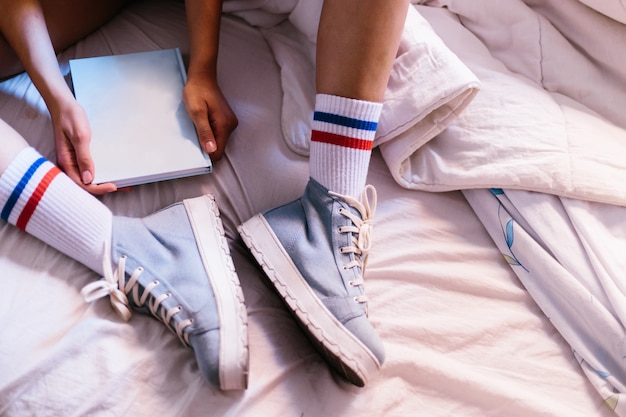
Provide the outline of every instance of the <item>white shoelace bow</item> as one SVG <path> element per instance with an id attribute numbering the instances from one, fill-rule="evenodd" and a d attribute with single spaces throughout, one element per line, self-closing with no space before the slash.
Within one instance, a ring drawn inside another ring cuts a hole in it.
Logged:
<path id="1" fill-rule="evenodd" d="M 339 227 L 339 233 L 353 233 L 352 245 L 339 248 L 341 253 L 354 253 L 355 257 L 352 261 L 343 266 L 347 270 L 358 266 L 361 270 L 361 275 L 348 283 L 352 286 L 360 286 L 364 287 L 364 276 L 367 259 L 371 245 L 371 239 L 372 221 L 375 213 L 377 201 L 377 196 L 375 188 L 371 185 L 367 185 L 362 196 L 362 202 L 350 196 L 341 195 L 331 192 L 331 194 L 341 198 L 347 203 L 359 211 L 360 217 L 354 214 L 349 210 L 342 208 L 338 212 L 351 220 L 352 225 Z M 368 297 L 364 294 L 354 298 L 355 301 L 361 303 L 367 303 Z"/>
<path id="2" fill-rule="evenodd" d="M 127 322 L 133 315 L 128 297 L 130 293 L 136 306 L 142 306 L 148 301 L 147 305 L 152 315 L 161 321 L 172 331 L 177 335 L 183 345 L 189 346 L 189 334 L 184 330 L 193 323 L 193 319 L 187 319 L 175 324 L 175 329 L 170 326 L 170 319 L 176 314 L 182 311 L 182 307 L 180 306 L 166 310 L 161 304 L 165 299 L 171 297 L 171 293 L 165 293 L 155 298 L 148 299 L 151 291 L 160 283 L 156 280 L 147 285 L 140 298 L 138 279 L 144 268 L 138 267 L 126 282 L 125 278 L 125 268 L 126 256 L 121 256 L 115 272 L 111 266 L 110 249 L 105 248 L 103 263 L 103 278 L 99 280 L 86 285 L 81 291 L 85 301 L 89 303 L 106 296 L 110 296 L 111 305 L 118 315 Z"/>

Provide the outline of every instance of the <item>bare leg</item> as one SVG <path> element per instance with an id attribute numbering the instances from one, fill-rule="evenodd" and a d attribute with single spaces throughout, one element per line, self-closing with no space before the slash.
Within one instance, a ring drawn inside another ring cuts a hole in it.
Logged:
<path id="1" fill-rule="evenodd" d="M 3 149 L 0 153 L 0 175 L 3 173 L 11 162 L 20 151 L 29 146 L 22 136 L 0 118 L 0 149 Z"/>
<path id="2" fill-rule="evenodd" d="M 382 107 L 382 101 L 392 66 L 397 53 L 409 6 L 408 0 L 326 0 L 323 5 L 318 32 L 316 66 L 316 92 L 314 120 L 311 139 L 310 166 L 311 177 L 330 190 L 346 195 L 359 196 L 364 188 L 368 171 L 370 155 Z"/>
<path id="3" fill-rule="evenodd" d="M 111 19 L 129 0 L 40 0 L 45 16 L 52 43 L 56 52 L 63 50 L 75 43 Z M 13 50 L 0 33 L 0 79 L 19 73 L 24 69 Z"/>
<path id="4" fill-rule="evenodd" d="M 381 102 L 385 90 L 393 61 L 396 56 L 409 5 L 409 0 L 325 0 L 323 8 L 318 32 L 317 49 L 316 78 L 317 92 L 370 101 Z"/>

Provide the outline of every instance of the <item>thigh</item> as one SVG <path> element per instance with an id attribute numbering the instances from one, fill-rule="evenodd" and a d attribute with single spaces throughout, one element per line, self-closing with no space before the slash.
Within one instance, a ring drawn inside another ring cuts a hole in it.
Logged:
<path id="1" fill-rule="evenodd" d="M 51 40 L 56 52 L 60 51 L 68 47 L 98 28 L 110 19 L 124 6 L 132 0 L 40 0 Z M 4 38 L 0 35 L 0 79 L 13 75 L 24 70 L 18 58 Z"/>
<path id="2" fill-rule="evenodd" d="M 101 26 L 109 20 L 124 6 L 130 2 L 130 0 L 40 0 L 41 2 L 51 39 L 55 49 L 57 52 L 70 46 Z"/>

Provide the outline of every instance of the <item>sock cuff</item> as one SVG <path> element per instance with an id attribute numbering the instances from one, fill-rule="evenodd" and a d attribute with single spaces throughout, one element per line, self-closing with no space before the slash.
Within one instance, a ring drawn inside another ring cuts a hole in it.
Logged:
<path id="1" fill-rule="evenodd" d="M 328 113 L 364 121 L 377 123 L 381 114 L 383 103 L 366 101 L 333 95 L 323 94 L 317 94 L 315 100 L 315 112 Z"/>
<path id="2" fill-rule="evenodd" d="M 332 191 L 345 195 L 358 196 L 365 185 L 371 152 L 379 119 L 383 107 L 382 103 L 372 102 L 325 94 L 317 94 L 311 134 L 310 176 Z"/>
<path id="3" fill-rule="evenodd" d="M 371 102 L 330 95 L 318 94 L 316 97 L 316 103 L 312 126 L 313 132 L 323 132 L 323 135 L 316 134 L 311 140 L 318 141 L 324 141 L 328 143 L 334 142 L 333 135 L 360 140 L 374 141 L 376 131 L 382 108 L 382 103 Z M 347 144 L 345 146 L 351 147 L 351 145 Z"/>
<path id="4" fill-rule="evenodd" d="M 24 230 L 29 220 L 51 182 L 61 172 L 56 166 L 47 160 L 32 147 L 28 147 L 18 153 L 15 158 L 0 177 L 0 218 L 15 225 Z"/>
<path id="5" fill-rule="evenodd" d="M 76 184 L 51 162 L 42 157 L 34 148 L 30 147 L 19 152 L 0 176 L 0 218 L 16 226 L 101 274 L 104 242 L 111 241 L 112 215 L 109 209 L 93 196 Z"/>

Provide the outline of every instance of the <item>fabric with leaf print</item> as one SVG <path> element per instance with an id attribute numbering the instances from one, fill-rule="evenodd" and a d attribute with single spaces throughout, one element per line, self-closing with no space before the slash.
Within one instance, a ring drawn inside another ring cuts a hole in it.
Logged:
<path id="1" fill-rule="evenodd" d="M 509 264 L 531 296 L 567 342 L 585 374 L 609 407 L 621 416 L 626 416 L 626 255 L 626 208 L 617 206 L 565 198 L 537 192 L 494 188 L 463 191 L 464 195 Z"/>

